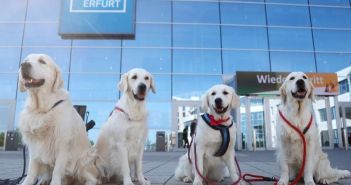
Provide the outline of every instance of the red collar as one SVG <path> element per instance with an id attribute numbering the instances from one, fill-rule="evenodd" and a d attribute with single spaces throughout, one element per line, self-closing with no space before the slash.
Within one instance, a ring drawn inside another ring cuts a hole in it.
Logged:
<path id="1" fill-rule="evenodd" d="M 208 115 L 209 119 L 210 117 L 210 125 L 213 126 L 223 125 L 221 124 L 226 122 L 231 118 L 229 117 L 225 119 L 221 119 L 215 120 L 214 116 L 209 114 Z"/>
<path id="2" fill-rule="evenodd" d="M 125 111 L 125 110 L 117 106 L 115 106 L 114 110 L 110 113 L 109 118 L 111 116 L 114 111 L 118 111 L 124 113 L 128 118 L 130 120 L 129 114 L 126 112 Z"/>
<path id="3" fill-rule="evenodd" d="M 288 124 L 289 126 L 294 128 L 294 130 L 301 132 L 300 129 L 299 129 L 288 120 L 287 119 L 282 113 L 279 109 L 279 113 L 280 117 L 284 120 L 284 122 Z M 311 126 L 312 124 L 313 118 L 312 113 L 308 124 L 302 131 L 303 135 L 307 133 L 307 132 Z"/>

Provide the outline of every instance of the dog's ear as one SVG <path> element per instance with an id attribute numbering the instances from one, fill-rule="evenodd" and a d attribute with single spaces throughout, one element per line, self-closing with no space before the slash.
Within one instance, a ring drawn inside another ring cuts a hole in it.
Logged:
<path id="1" fill-rule="evenodd" d="M 55 75 L 53 86 L 52 85 L 53 91 L 63 88 L 64 83 L 62 78 L 61 71 L 57 65 L 55 63 L 54 66 L 54 74 L 55 72 L 54 77 Z"/>
<path id="2" fill-rule="evenodd" d="M 156 94 L 156 89 L 154 77 L 151 75 L 150 76 L 150 87 L 153 93 Z"/>
<path id="3" fill-rule="evenodd" d="M 286 85 L 286 80 L 281 86 L 279 89 L 280 93 L 280 97 L 281 97 L 282 104 L 285 104 L 287 100 Z"/>
<path id="4" fill-rule="evenodd" d="M 316 102 L 315 101 L 314 86 L 310 80 L 309 79 L 310 88 L 310 92 L 308 96 L 308 97 L 312 102 Z"/>
<path id="5" fill-rule="evenodd" d="M 209 92 L 207 91 L 206 93 L 201 96 L 201 107 L 204 112 L 207 112 L 209 107 L 209 103 L 208 94 Z"/>
<path id="6" fill-rule="evenodd" d="M 128 73 L 126 73 L 122 75 L 118 85 L 119 90 L 123 92 L 127 92 L 129 88 L 128 81 Z"/>
<path id="7" fill-rule="evenodd" d="M 240 105 L 240 100 L 239 96 L 238 96 L 233 88 L 231 88 L 232 90 L 232 96 L 231 107 L 233 108 L 241 106 Z"/>

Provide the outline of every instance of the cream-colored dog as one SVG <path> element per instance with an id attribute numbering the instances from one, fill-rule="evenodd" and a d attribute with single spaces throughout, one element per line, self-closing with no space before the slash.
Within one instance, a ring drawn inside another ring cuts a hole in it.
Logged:
<path id="1" fill-rule="evenodd" d="M 20 122 L 19 126 L 23 139 L 24 143 L 28 146 L 30 159 L 29 163 L 28 174 L 22 185 L 33 185 L 38 177 L 40 180 L 40 184 L 49 183 L 52 185 L 59 185 L 66 184 L 73 181 L 79 184 L 98 184 L 97 180 L 98 172 L 94 165 L 95 157 L 90 144 L 83 121 L 72 105 L 68 92 L 63 87 L 63 82 L 59 68 L 49 56 L 42 54 L 31 54 L 25 58 L 21 65 L 19 72 L 19 85 L 20 91 L 28 91 L 25 108 L 20 115 Z"/>
<path id="2" fill-rule="evenodd" d="M 235 152 L 234 148 L 236 137 L 236 124 L 234 124 L 230 113 L 232 109 L 239 106 L 240 101 L 233 88 L 226 85 L 215 85 L 208 90 L 202 97 L 202 108 L 205 113 L 202 117 L 198 118 L 198 122 L 194 142 L 189 150 L 192 163 L 188 159 L 188 154 L 183 155 L 179 160 L 179 163 L 175 171 L 175 179 L 185 182 L 193 182 L 194 185 L 203 185 L 203 180 L 196 170 L 195 160 L 197 160 L 197 167 L 199 170 L 200 174 L 206 177 L 212 181 L 221 181 L 229 169 L 230 177 L 233 182 L 239 179 L 235 165 L 235 160 L 234 162 Z M 230 138 L 228 142 L 227 150 L 222 151 L 222 154 L 219 154 L 223 144 L 223 140 L 221 136 L 221 132 L 213 128 L 226 127 L 230 133 L 226 136 Z M 194 153 L 195 144 L 196 142 L 196 159 Z M 208 125 L 208 123 L 211 125 L 218 125 L 213 127 Z M 240 182 L 240 184 L 244 184 L 244 182 Z M 210 121 L 212 119 L 215 121 Z"/>
<path id="3" fill-rule="evenodd" d="M 306 161 L 303 176 L 306 185 L 315 185 L 314 177 L 317 183 L 329 184 L 336 181 L 341 178 L 351 175 L 349 171 L 345 170 L 340 170 L 331 168 L 327 155 L 323 152 L 319 143 L 319 136 L 317 127 L 312 116 L 312 104 L 314 96 L 312 84 L 304 73 L 300 72 L 292 72 L 287 77 L 280 89 L 280 93 L 282 101 L 279 107 L 281 114 L 295 126 L 306 133 L 304 134 L 307 144 Z M 303 150 L 303 144 L 298 134 L 290 127 L 289 127 L 278 113 L 277 118 L 276 134 L 277 132 L 277 148 L 276 152 L 277 156 L 277 160 L 280 166 L 281 174 L 278 184 L 281 185 L 288 185 L 289 179 L 295 179 L 302 164 Z M 313 120 L 308 130 L 308 125 L 311 119 Z"/>
<path id="4" fill-rule="evenodd" d="M 118 182 L 122 180 L 124 185 L 133 185 L 132 179 L 136 178 L 141 185 L 146 185 L 151 183 L 143 177 L 142 164 L 144 145 L 147 135 L 147 115 L 148 113 L 145 105 L 145 101 L 147 94 L 150 89 L 155 93 L 155 86 L 153 78 L 151 74 L 145 70 L 137 68 L 139 69 L 133 69 L 122 75 L 121 79 L 118 85 L 119 89 L 123 92 L 121 99 L 117 102 L 116 107 L 102 128 L 96 146 L 99 156 L 103 159 L 103 163 L 97 164 L 106 172 L 102 175 L 110 181 L 115 176 Z"/>

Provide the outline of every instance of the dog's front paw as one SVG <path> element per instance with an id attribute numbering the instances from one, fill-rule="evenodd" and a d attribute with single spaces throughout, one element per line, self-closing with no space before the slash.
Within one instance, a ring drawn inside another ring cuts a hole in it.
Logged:
<path id="1" fill-rule="evenodd" d="M 145 179 L 140 179 L 139 181 L 140 185 L 151 185 L 151 183 L 148 179 L 144 178 Z"/>
<path id="2" fill-rule="evenodd" d="M 188 176 L 187 176 L 183 178 L 183 182 L 186 183 L 191 183 L 192 182 L 192 178 Z"/>
<path id="3" fill-rule="evenodd" d="M 203 185 L 202 181 L 201 180 L 197 180 L 195 179 L 193 183 L 193 185 Z"/>
<path id="4" fill-rule="evenodd" d="M 278 181 L 278 185 L 288 185 L 289 181 L 289 179 L 281 179 Z"/>

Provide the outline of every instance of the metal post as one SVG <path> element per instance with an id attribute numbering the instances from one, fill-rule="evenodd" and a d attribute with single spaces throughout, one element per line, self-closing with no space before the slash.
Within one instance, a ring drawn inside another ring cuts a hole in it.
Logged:
<path id="1" fill-rule="evenodd" d="M 346 107 L 342 106 L 342 114 L 343 126 L 344 130 L 343 128 L 343 134 L 345 146 L 345 150 L 348 150 L 348 147 L 349 143 L 348 145 L 347 130 L 346 117 L 345 108 Z"/>
<path id="2" fill-rule="evenodd" d="M 338 147 L 341 148 L 343 147 L 342 138 L 341 125 L 341 121 L 339 108 L 338 96 L 334 96 L 334 103 L 336 118 L 336 123 L 338 138 Z"/>
<path id="3" fill-rule="evenodd" d="M 334 141 L 333 132 L 331 111 L 330 102 L 329 97 L 325 97 L 324 100 L 325 100 L 325 104 L 327 117 L 327 123 L 329 139 L 329 148 L 333 149 L 334 147 Z"/>
<path id="4" fill-rule="evenodd" d="M 264 100 L 264 110 L 265 124 L 265 137 L 266 149 L 270 150 L 274 149 L 272 147 L 272 133 L 271 116 L 269 98 L 265 97 Z"/>
<path id="5" fill-rule="evenodd" d="M 246 140 L 247 148 L 250 152 L 251 151 L 253 150 L 252 141 L 252 137 L 253 139 L 252 134 L 253 130 L 251 124 L 251 118 L 250 101 L 249 97 L 245 97 L 245 105 L 246 119 L 246 123 L 247 131 Z"/>
<path id="6" fill-rule="evenodd" d="M 240 123 L 241 118 L 240 111 L 240 107 L 238 107 L 238 109 L 237 107 L 235 111 L 236 113 L 236 119 L 237 117 L 236 122 L 237 128 L 236 139 L 237 137 L 236 141 L 236 145 L 238 150 L 242 150 L 242 136 L 241 131 L 242 133 L 241 128 L 241 121 Z"/>

